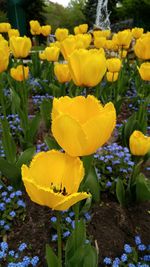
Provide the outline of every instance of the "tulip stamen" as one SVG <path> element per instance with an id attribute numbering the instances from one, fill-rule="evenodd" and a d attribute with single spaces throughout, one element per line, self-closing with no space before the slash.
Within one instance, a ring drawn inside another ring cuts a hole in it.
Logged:
<path id="1" fill-rule="evenodd" d="M 50 187 L 52 189 L 54 193 L 60 193 L 65 196 L 68 195 L 68 194 L 65 187 L 62 187 L 62 182 L 61 185 L 54 185 L 52 181 Z"/>

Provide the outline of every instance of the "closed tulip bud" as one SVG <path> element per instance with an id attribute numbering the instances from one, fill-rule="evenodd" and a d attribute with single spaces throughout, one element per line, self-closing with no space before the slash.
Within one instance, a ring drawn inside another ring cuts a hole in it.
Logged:
<path id="1" fill-rule="evenodd" d="M 39 54 L 39 58 L 42 60 L 46 60 L 46 57 L 45 52 L 40 52 Z"/>
<path id="2" fill-rule="evenodd" d="M 74 28 L 74 33 L 75 35 L 80 34 L 80 31 L 78 26 L 77 26 L 75 27 Z"/>
<path id="3" fill-rule="evenodd" d="M 11 25 L 8 23 L 0 23 L 0 33 L 8 32 L 11 28 Z"/>
<path id="4" fill-rule="evenodd" d="M 103 107 L 101 103 L 92 95 L 88 95 L 87 97 L 79 96 L 72 98 L 66 96 L 58 99 L 54 98 L 53 102 L 52 115 L 52 132 L 54 137 L 58 143 L 67 153 L 73 157 L 79 156 L 83 156 L 92 154 L 100 147 L 109 139 L 114 128 L 116 123 L 116 112 L 113 103 L 110 102 Z"/>
<path id="5" fill-rule="evenodd" d="M 99 37 L 98 39 L 98 37 L 94 39 L 94 44 L 96 48 L 104 48 L 105 47 L 106 37 Z"/>
<path id="6" fill-rule="evenodd" d="M 32 201 L 41 205 L 46 206 L 54 210 L 65 210 L 70 208 L 71 206 L 84 199 L 91 197 L 91 195 L 85 192 L 78 192 L 80 184 L 84 177 L 84 169 L 82 161 L 77 157 L 71 157 L 65 153 L 60 152 L 55 150 L 50 150 L 50 151 L 38 153 L 33 159 L 29 167 L 26 165 L 22 165 L 21 172 L 22 170 L 22 179 L 25 186 L 27 192 Z"/>
<path id="7" fill-rule="evenodd" d="M 146 81 L 150 81 L 150 62 L 146 62 L 142 64 L 141 63 L 140 69 L 138 66 L 138 70 L 141 78 L 142 79 Z"/>
<path id="8" fill-rule="evenodd" d="M 29 22 L 30 26 L 30 31 L 32 35 L 39 35 L 41 32 L 41 28 L 40 23 L 36 20 L 32 20 Z"/>
<path id="9" fill-rule="evenodd" d="M 118 72 L 107 72 L 106 75 L 107 81 L 111 82 L 115 82 L 118 78 Z"/>
<path id="10" fill-rule="evenodd" d="M 77 86 L 89 86 L 87 87 L 95 86 L 101 81 L 106 71 L 106 59 L 102 52 L 98 50 L 94 49 L 88 50 L 82 49 L 78 49 L 80 50 L 75 50 L 70 56 L 68 60 L 71 76 L 74 82 Z"/>
<path id="11" fill-rule="evenodd" d="M 62 41 L 66 38 L 67 38 L 69 33 L 68 29 L 64 28 L 57 28 L 55 32 L 55 36 L 58 41 Z"/>
<path id="12" fill-rule="evenodd" d="M 0 43 L 0 73 L 6 70 L 8 66 L 9 62 L 9 53 L 10 55 L 9 51 L 8 42 L 5 40 L 1 40 Z"/>
<path id="13" fill-rule="evenodd" d="M 17 29 L 10 29 L 8 32 L 8 34 L 9 38 L 13 36 L 18 37 L 20 36 L 19 30 Z"/>
<path id="14" fill-rule="evenodd" d="M 10 70 L 10 74 L 13 79 L 20 82 L 24 80 L 28 79 L 29 75 L 29 68 L 27 65 L 26 67 L 22 65 L 19 65 L 15 68 L 11 68 Z"/>
<path id="15" fill-rule="evenodd" d="M 44 25 L 46 26 L 42 26 L 41 29 L 41 34 L 45 36 L 49 36 L 51 32 L 51 26 L 49 25 Z"/>
<path id="16" fill-rule="evenodd" d="M 119 72 L 121 68 L 121 60 L 118 58 L 109 58 L 111 59 L 107 59 L 107 68 L 109 72 Z"/>
<path id="17" fill-rule="evenodd" d="M 127 49 L 128 48 L 129 48 L 132 38 L 132 32 L 129 30 L 124 30 L 119 32 L 118 32 L 116 36 L 117 40 L 118 47 L 119 46 L 120 46 Z"/>
<path id="18" fill-rule="evenodd" d="M 80 26 L 79 24 L 79 29 L 80 33 L 84 34 L 85 33 L 87 32 L 88 28 L 88 24 L 81 24 Z"/>
<path id="19" fill-rule="evenodd" d="M 108 49 L 109 50 L 114 50 L 114 41 L 112 40 L 106 40 L 104 44 L 104 48 Z"/>
<path id="20" fill-rule="evenodd" d="M 149 60 L 150 58 L 150 37 L 149 35 L 143 38 L 139 38 L 136 42 L 135 46 L 134 47 L 134 51 L 137 57 L 144 60 Z"/>
<path id="21" fill-rule="evenodd" d="M 29 54 L 32 44 L 30 38 L 26 37 L 27 36 L 22 37 L 18 37 L 12 36 L 10 39 L 10 48 L 14 56 L 14 57 L 19 58 L 26 58 Z"/>
<path id="22" fill-rule="evenodd" d="M 68 58 L 77 47 L 76 39 L 73 35 L 73 37 L 69 37 L 62 41 L 60 45 L 61 52 L 65 60 L 68 60 Z M 83 43 L 82 44 L 83 46 Z"/>
<path id="23" fill-rule="evenodd" d="M 142 35 L 144 31 L 144 29 L 142 28 L 138 28 L 136 27 L 132 29 L 132 36 L 136 39 L 140 38 Z"/>
<path id="24" fill-rule="evenodd" d="M 55 75 L 60 83 L 62 83 L 69 82 L 71 79 L 70 71 L 68 65 L 69 64 L 62 64 L 56 63 L 54 67 L 54 71 Z"/>
<path id="25" fill-rule="evenodd" d="M 46 47 L 45 51 L 44 49 L 44 54 L 46 58 L 47 61 L 54 61 L 52 62 L 58 61 L 59 56 L 60 52 L 60 49 L 58 47 L 54 46 L 55 47 Z"/>
<path id="26" fill-rule="evenodd" d="M 121 50 L 120 49 L 119 54 L 120 58 L 126 58 L 127 54 L 127 50 L 123 50 L 125 49 Z"/>
<path id="27" fill-rule="evenodd" d="M 150 137 L 144 135 L 142 132 L 135 130 L 130 137 L 129 142 L 130 150 L 133 155 L 138 156 L 143 156 L 149 152 L 150 148 Z"/>

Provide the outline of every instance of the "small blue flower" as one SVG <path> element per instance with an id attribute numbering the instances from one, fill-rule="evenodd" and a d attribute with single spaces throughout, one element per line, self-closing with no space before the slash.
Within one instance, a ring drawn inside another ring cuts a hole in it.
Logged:
<path id="1" fill-rule="evenodd" d="M 126 244 L 124 246 L 124 251 L 128 254 L 132 252 L 132 247 L 130 245 Z"/>
<path id="2" fill-rule="evenodd" d="M 71 223 L 72 221 L 73 220 L 69 217 L 67 217 L 65 218 L 66 222 Z"/>
<path id="3" fill-rule="evenodd" d="M 141 251 L 142 251 L 146 250 L 146 246 L 143 244 L 139 244 L 138 246 L 138 250 Z"/>
<path id="4" fill-rule="evenodd" d="M 3 197 L 7 195 L 7 192 L 5 191 L 3 192 L 2 192 L 1 196 Z"/>
<path id="5" fill-rule="evenodd" d="M 25 243 L 24 243 L 20 244 L 20 246 L 18 248 L 18 249 L 21 253 L 23 251 L 27 248 L 27 244 Z"/>
<path id="6" fill-rule="evenodd" d="M 15 251 L 14 250 L 10 250 L 8 254 L 13 257 L 15 253 Z"/>
<path id="7" fill-rule="evenodd" d="M 64 231 L 63 236 L 64 238 L 68 237 L 70 235 L 70 231 L 69 230 L 65 232 Z"/>
<path id="8" fill-rule="evenodd" d="M 5 222 L 4 220 L 0 220 L 0 226 L 2 226 L 6 223 Z"/>
<path id="9" fill-rule="evenodd" d="M 69 211 L 69 216 L 72 217 L 76 214 L 72 211 L 70 213 Z"/>
<path id="10" fill-rule="evenodd" d="M 106 187 L 111 187 L 112 185 L 112 183 L 113 182 L 109 181 L 106 183 Z"/>
<path id="11" fill-rule="evenodd" d="M 87 221 L 91 220 L 91 216 L 87 211 L 84 215 Z"/>
<path id="12" fill-rule="evenodd" d="M 143 260 L 146 261 L 150 261 L 150 255 L 144 255 Z"/>
<path id="13" fill-rule="evenodd" d="M 39 257 L 38 256 L 34 256 L 31 261 L 32 266 L 36 266 L 39 261 Z"/>
<path id="14" fill-rule="evenodd" d="M 51 220 L 50 218 L 51 222 L 53 222 L 53 223 L 57 221 L 57 219 L 54 215 L 52 218 L 51 216 Z"/>
<path id="15" fill-rule="evenodd" d="M 10 229 L 10 227 L 7 223 L 5 226 L 4 224 L 4 228 L 6 231 Z"/>
<path id="16" fill-rule="evenodd" d="M 56 241 L 58 237 L 58 236 L 59 235 L 55 234 L 53 235 L 52 236 L 52 241 Z"/>
<path id="17" fill-rule="evenodd" d="M 18 206 L 25 208 L 26 206 L 25 202 L 21 200 L 18 200 L 17 203 Z"/>
<path id="18" fill-rule="evenodd" d="M 16 216 L 16 212 L 14 211 L 12 211 L 8 214 L 13 218 Z"/>
<path id="19" fill-rule="evenodd" d="M 15 192 L 15 195 L 18 196 L 22 196 L 22 192 L 19 190 Z"/>
<path id="20" fill-rule="evenodd" d="M 0 211 L 4 211 L 5 209 L 5 203 L 1 202 L 3 203 L 0 203 Z"/>
<path id="21" fill-rule="evenodd" d="M 23 262 L 26 267 L 28 267 L 28 266 L 30 263 L 30 258 L 27 256 L 26 255 L 23 259 Z"/>
<path id="22" fill-rule="evenodd" d="M 121 258 L 122 262 L 126 262 L 127 260 L 127 256 L 124 252 L 121 256 Z"/>
<path id="23" fill-rule="evenodd" d="M 103 263 L 110 265 L 112 261 L 111 258 L 107 257 L 105 257 L 103 261 Z"/>
<path id="24" fill-rule="evenodd" d="M 15 193 L 13 191 L 10 195 L 10 198 L 14 198 L 15 197 Z"/>
<path id="25" fill-rule="evenodd" d="M 8 249 L 8 245 L 7 242 L 1 242 L 0 246 L 1 244 L 1 249 L 2 251 L 6 251 Z"/>
<path id="26" fill-rule="evenodd" d="M 129 262 L 128 267 L 136 267 L 134 264 L 130 263 Z"/>
<path id="27" fill-rule="evenodd" d="M 141 240 L 140 236 L 135 236 L 135 244 L 137 245 L 141 244 Z"/>

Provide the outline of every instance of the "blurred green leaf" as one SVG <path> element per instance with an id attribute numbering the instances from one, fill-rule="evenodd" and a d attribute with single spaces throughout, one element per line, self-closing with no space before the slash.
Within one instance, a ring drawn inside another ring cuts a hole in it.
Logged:
<path id="1" fill-rule="evenodd" d="M 46 259 L 48 267 L 59 267 L 58 260 L 57 256 L 56 255 L 53 251 L 51 247 L 47 244 L 46 245 Z"/>

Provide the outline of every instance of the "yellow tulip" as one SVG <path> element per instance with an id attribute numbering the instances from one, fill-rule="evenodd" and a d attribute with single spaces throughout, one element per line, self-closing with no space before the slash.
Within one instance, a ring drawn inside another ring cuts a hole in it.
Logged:
<path id="1" fill-rule="evenodd" d="M 127 50 L 123 50 L 125 49 L 121 50 L 120 49 L 119 54 L 120 58 L 126 58 L 127 54 Z"/>
<path id="2" fill-rule="evenodd" d="M 22 37 L 18 37 L 12 36 L 10 39 L 10 48 L 14 56 L 14 57 L 19 58 L 26 58 L 29 54 L 32 44 L 30 38 L 26 37 L 27 36 Z"/>
<path id="3" fill-rule="evenodd" d="M 10 29 L 8 32 L 8 34 L 9 38 L 13 36 L 18 37 L 20 36 L 19 30 L 17 29 Z"/>
<path id="4" fill-rule="evenodd" d="M 107 81 L 111 82 L 115 82 L 118 78 L 118 72 L 107 72 L 106 75 Z"/>
<path id="5" fill-rule="evenodd" d="M 51 31 L 51 26 L 49 25 L 44 25 L 46 26 L 42 26 L 41 29 L 41 34 L 45 36 L 46 36 L 50 35 Z"/>
<path id="6" fill-rule="evenodd" d="M 11 25 L 8 23 L 0 23 L 0 32 L 2 33 L 7 32 L 11 29 Z"/>
<path id="7" fill-rule="evenodd" d="M 128 48 L 129 48 L 132 38 L 132 32 L 129 30 L 122 30 L 124 31 L 119 31 L 116 36 L 117 45 L 127 49 Z"/>
<path id="8" fill-rule="evenodd" d="M 72 79 L 77 86 L 96 86 L 102 79 L 106 71 L 106 59 L 102 52 L 98 50 L 94 49 L 88 50 L 82 49 L 78 49 L 80 50 L 75 50 L 70 56 L 68 59 L 68 62 Z"/>
<path id="9" fill-rule="evenodd" d="M 50 150 L 52 151 L 38 153 L 33 159 L 29 167 L 23 165 L 21 169 L 22 171 L 22 179 L 24 183 L 26 190 L 32 201 L 41 205 L 47 206 L 55 210 L 65 210 L 69 208 L 76 203 L 91 196 L 85 192 L 77 192 L 80 184 L 84 176 L 84 169 L 82 161 L 78 158 L 71 157 L 65 153 L 59 152 L 60 151 Z"/>
<path id="10" fill-rule="evenodd" d="M 74 28 L 74 33 L 75 35 L 80 34 L 80 31 L 78 26 L 77 26 L 75 27 Z"/>
<path id="11" fill-rule="evenodd" d="M 42 60 L 46 60 L 46 56 L 44 51 L 39 53 L 39 58 Z"/>
<path id="12" fill-rule="evenodd" d="M 85 33 L 87 32 L 88 28 L 88 24 L 81 24 L 80 26 L 79 24 L 79 29 L 80 33 L 84 34 Z"/>
<path id="13" fill-rule="evenodd" d="M 132 36 L 137 39 L 141 37 L 144 31 L 144 29 L 142 28 L 138 28 L 136 27 L 132 29 Z"/>
<path id="14" fill-rule="evenodd" d="M 88 95 L 87 97 L 79 96 L 72 98 L 66 96 L 58 99 L 54 98 L 53 102 L 52 115 L 52 131 L 53 135 L 60 146 L 70 155 L 74 157 L 77 156 L 83 156 L 92 154 L 101 146 L 108 141 L 115 126 L 116 122 L 116 112 L 113 103 L 110 102 L 103 107 L 101 103 L 92 95 Z"/>
<path id="15" fill-rule="evenodd" d="M 150 58 L 150 36 L 147 36 L 143 38 L 139 38 L 136 42 L 135 46 L 134 47 L 134 51 L 137 57 L 144 60 L 149 60 Z"/>
<path id="16" fill-rule="evenodd" d="M 116 44 L 117 43 L 113 41 L 115 40 L 106 40 L 104 44 L 104 48 L 109 49 L 107 50 L 112 50 L 116 51 L 118 48 Z"/>
<path id="17" fill-rule="evenodd" d="M 91 42 L 92 38 L 91 34 L 79 34 L 75 36 L 75 38 L 76 42 L 81 41 L 82 45 L 82 46 L 79 47 L 81 48 L 86 48 L 84 49 L 88 48 Z M 80 48 L 78 47 L 80 46 L 76 45 L 77 48 Z"/>
<path id="18" fill-rule="evenodd" d="M 77 44 L 76 39 L 73 35 L 73 37 L 69 37 L 64 40 L 60 43 L 60 46 L 61 52 L 65 60 L 68 60 L 68 58 L 77 47 L 78 43 Z"/>
<path id="19" fill-rule="evenodd" d="M 1 33 L 0 35 L 0 42 L 4 40 L 5 40 L 5 39 Z"/>
<path id="20" fill-rule="evenodd" d="M 108 61 L 106 62 L 108 71 L 111 72 L 119 72 L 121 68 L 121 60 L 118 58 L 111 58 L 106 60 Z"/>
<path id="21" fill-rule="evenodd" d="M 21 81 L 20 82 L 24 80 L 28 79 L 29 75 L 29 68 L 27 65 L 26 67 L 22 65 L 19 65 L 15 68 L 11 68 L 10 70 L 10 74 L 13 79 L 17 81 Z"/>
<path id="22" fill-rule="evenodd" d="M 111 32 L 110 30 L 104 30 L 106 31 L 102 30 L 104 31 L 98 30 L 94 30 L 93 33 L 94 38 L 105 37 L 106 38 L 110 36 Z"/>
<path id="23" fill-rule="evenodd" d="M 57 28 L 55 32 L 55 36 L 58 41 L 62 41 L 66 38 L 67 38 L 69 33 L 68 29 L 64 28 Z"/>
<path id="24" fill-rule="evenodd" d="M 56 46 L 56 47 L 60 48 L 60 43 L 61 42 L 58 41 L 50 43 L 50 45 L 48 46 L 52 47 Z"/>
<path id="25" fill-rule="evenodd" d="M 0 73 L 6 70 L 8 66 L 9 62 L 9 53 L 10 55 L 9 51 L 8 42 L 5 40 L 1 40 L 0 43 Z"/>
<path id="26" fill-rule="evenodd" d="M 59 56 L 60 52 L 60 49 L 58 47 L 54 46 L 55 47 L 46 47 L 44 51 L 44 54 L 47 61 L 58 61 Z"/>
<path id="27" fill-rule="evenodd" d="M 135 130 L 130 137 L 129 142 L 130 150 L 133 155 L 139 156 L 143 156 L 149 152 L 150 148 L 150 137 L 144 135 L 142 132 Z"/>
<path id="28" fill-rule="evenodd" d="M 69 69 L 68 64 L 64 64 L 56 63 L 54 67 L 54 73 L 60 83 L 70 82 L 69 81 L 71 80 L 71 77 Z"/>
<path id="29" fill-rule="evenodd" d="M 39 35 L 41 32 L 41 28 L 40 23 L 36 20 L 32 20 L 29 22 L 30 26 L 30 31 L 32 35 Z"/>
<path id="30" fill-rule="evenodd" d="M 96 48 L 104 48 L 105 47 L 106 37 L 98 37 L 100 38 L 96 37 L 94 40 L 94 44 Z"/>
<path id="31" fill-rule="evenodd" d="M 150 81 L 150 62 L 146 62 L 142 64 L 141 63 L 140 69 L 138 66 L 139 75 L 140 73 L 141 79 L 142 79 L 146 81 Z"/>

